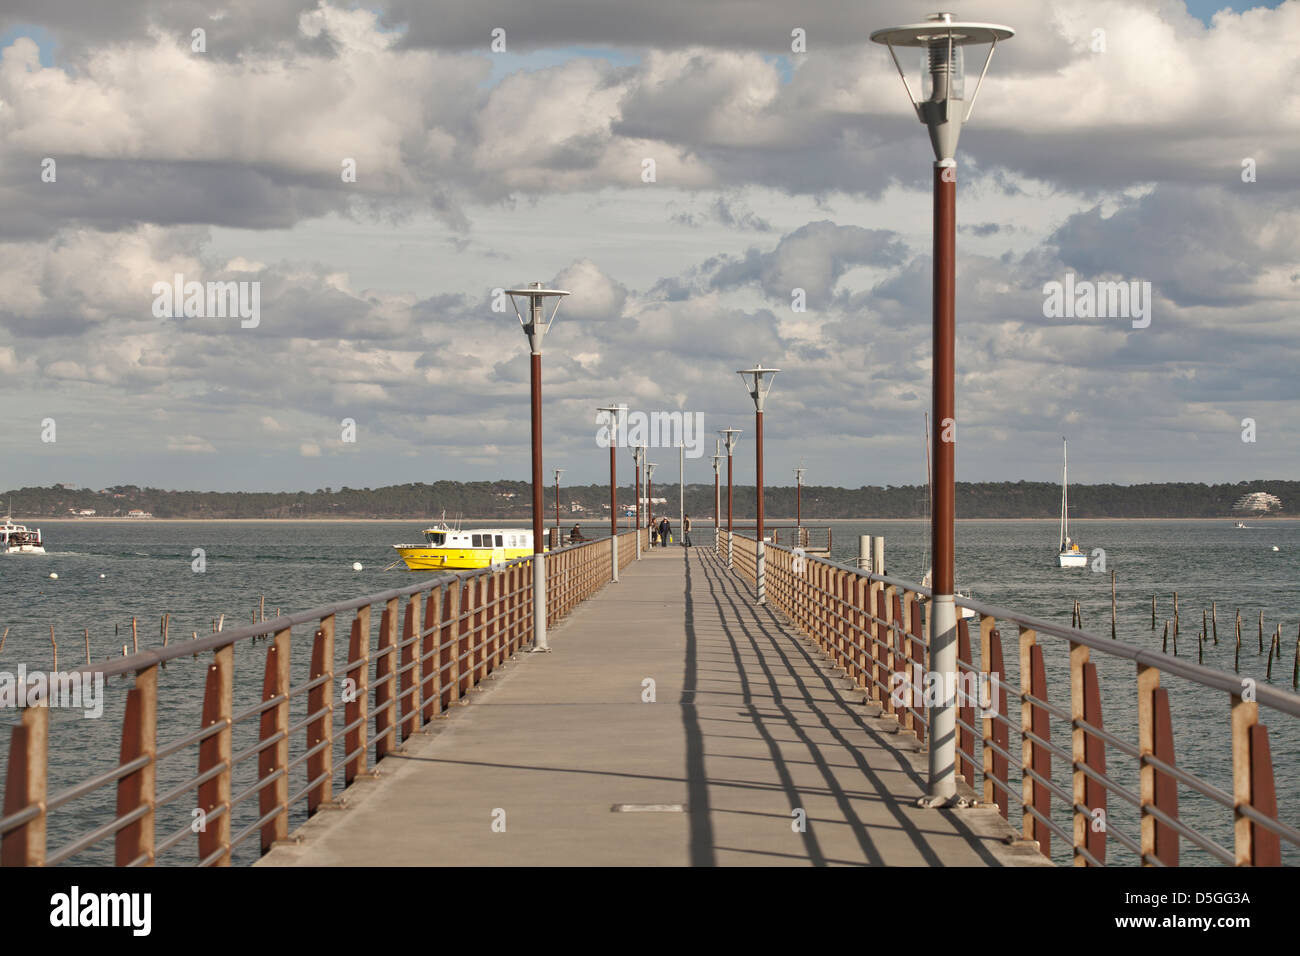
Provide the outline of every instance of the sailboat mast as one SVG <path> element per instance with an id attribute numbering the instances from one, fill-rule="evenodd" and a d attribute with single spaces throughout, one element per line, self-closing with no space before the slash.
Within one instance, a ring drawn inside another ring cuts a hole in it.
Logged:
<path id="1" fill-rule="evenodd" d="M 1063 437 L 1063 469 L 1062 492 L 1061 531 L 1061 539 L 1060 550 L 1065 551 L 1068 534 L 1068 444 Z"/>

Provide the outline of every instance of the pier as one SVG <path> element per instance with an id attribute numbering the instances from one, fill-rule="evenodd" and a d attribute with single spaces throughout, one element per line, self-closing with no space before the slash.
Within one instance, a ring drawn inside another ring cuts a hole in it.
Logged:
<path id="1" fill-rule="evenodd" d="M 465 864 L 582 865 L 1177 865 L 1187 849 L 1226 865 L 1279 865 L 1300 846 L 1293 794 L 1276 792 L 1267 724 L 1300 718 L 1300 698 L 1284 691 L 1086 632 L 960 598 L 977 616 L 959 626 L 954 802 L 923 808 L 930 748 L 928 693 L 944 678 L 930 670 L 927 589 L 769 542 L 765 549 L 766 601 L 756 602 L 758 542 L 723 530 L 711 546 L 649 548 L 643 531 L 622 533 L 616 583 L 610 538 L 546 553 L 546 612 L 553 629 L 550 653 L 530 653 L 533 556 L 479 571 L 450 574 L 80 669 L 103 674 L 124 703 L 117 765 L 53 788 L 52 767 L 77 765 L 79 752 L 51 745 L 49 706 L 27 706 L 11 735 L 0 823 L 0 860 L 5 866 L 97 862 L 125 865 Z M 1186 692 L 1218 711 L 1226 781 L 1180 766 L 1173 748 L 1170 696 Z M 204 667 L 203 701 L 179 701 L 159 669 Z M 53 823 L 77 813 L 89 823 L 71 840 L 48 840 Z M 1190 796 L 1210 811 L 1180 814 Z"/>

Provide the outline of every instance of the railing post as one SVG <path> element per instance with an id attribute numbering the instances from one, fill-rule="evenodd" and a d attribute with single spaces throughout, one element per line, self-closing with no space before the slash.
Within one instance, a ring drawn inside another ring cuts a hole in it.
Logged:
<path id="1" fill-rule="evenodd" d="M 1036 818 L 1032 811 L 1036 811 L 1046 817 L 1050 815 L 1050 790 L 1034 781 L 1033 773 L 1049 780 L 1051 776 L 1051 753 L 1033 742 L 1031 734 L 1045 741 L 1050 740 L 1049 714 L 1045 709 L 1030 702 L 1030 696 L 1046 701 L 1046 680 L 1041 647 L 1037 643 L 1035 630 L 1021 627 L 1020 632 L 1020 659 L 1022 766 L 1022 831 L 1025 839 L 1038 841 L 1042 855 L 1050 857 L 1050 830 Z"/>
<path id="2" fill-rule="evenodd" d="M 418 729 L 420 717 L 419 686 L 416 675 L 419 668 L 417 648 L 419 642 L 420 620 L 419 595 L 408 595 L 404 615 L 401 644 L 400 666 L 401 676 L 399 683 L 400 691 L 396 711 L 401 723 L 400 741 L 405 741 Z"/>
<path id="3" fill-rule="evenodd" d="M 46 857 L 46 816 L 49 707 L 44 703 L 22 709 L 21 723 L 12 729 L 10 743 L 3 810 L 4 817 L 15 814 L 30 806 L 36 806 L 38 811 L 34 817 L 0 838 L 0 865 L 7 867 L 26 866 L 44 866 Z"/>
<path id="4" fill-rule="evenodd" d="M 198 807 L 203 813 L 203 822 L 198 834 L 198 852 L 200 863 L 219 853 L 213 865 L 230 866 L 231 811 L 233 684 L 233 645 L 226 645 L 216 649 L 207 671 L 201 724 L 203 729 L 221 725 L 220 730 L 200 742 L 198 771 L 201 775 L 218 767 L 223 767 L 216 775 L 199 785 L 197 796 Z"/>
<path id="5" fill-rule="evenodd" d="M 155 861 L 154 805 L 156 794 L 157 677 L 158 667 L 154 665 L 137 672 L 133 689 L 128 692 L 123 722 L 120 750 L 120 764 L 147 757 L 146 765 L 118 780 L 116 796 L 116 813 L 119 818 L 141 808 L 148 808 L 141 817 L 118 830 L 115 836 L 115 866 L 133 865 L 142 858 L 145 865 L 153 865 Z"/>
<path id="6" fill-rule="evenodd" d="M 1079 851 L 1087 845 L 1091 819 L 1087 788 L 1088 775 L 1080 768 L 1086 765 L 1087 735 L 1078 722 L 1085 720 L 1085 688 L 1084 671 L 1089 662 L 1089 647 L 1070 641 L 1069 646 L 1071 734 L 1073 815 L 1073 866 L 1087 866 L 1087 860 Z"/>
<path id="7" fill-rule="evenodd" d="M 956 685 L 959 696 L 964 683 L 973 689 L 974 697 L 967 693 L 965 702 L 958 701 L 958 721 L 954 727 L 957 735 L 958 775 L 972 788 L 975 782 L 974 745 L 974 734 L 968 727 L 975 727 L 975 705 L 979 697 L 982 675 L 974 669 L 968 620 L 962 616 L 958 616 L 958 661 Z"/>
<path id="8" fill-rule="evenodd" d="M 435 585 L 429 592 L 422 621 L 423 626 L 420 644 L 422 719 L 426 724 L 434 719 L 442 711 L 440 658 L 441 612 L 443 589 L 442 585 Z"/>
<path id="9" fill-rule="evenodd" d="M 396 671 L 398 598 L 391 598 L 386 603 L 381 618 L 375 662 L 374 720 L 375 728 L 375 758 L 376 764 L 397 747 L 394 738 L 396 731 Z"/>
<path id="10" fill-rule="evenodd" d="M 1008 697 L 1000 631 L 996 627 L 996 620 L 985 617 L 981 622 L 982 646 L 982 664 L 992 681 L 996 713 L 984 721 L 984 761 L 985 779 L 984 788 L 985 800 L 998 806 L 1002 817 L 1009 820 L 1009 761 L 1005 754 L 1009 752 Z M 994 750 L 990 743 L 1002 749 L 1003 753 Z"/>
<path id="11" fill-rule="evenodd" d="M 1177 818 L 1177 786 L 1175 781 L 1149 763 L 1147 758 L 1154 757 L 1173 766 L 1174 759 L 1167 693 L 1159 684 L 1159 669 L 1149 665 L 1139 665 L 1137 672 L 1141 811 L 1140 829 L 1142 865 L 1152 865 L 1150 859 L 1154 858 L 1167 865 L 1178 865 L 1178 838 L 1176 832 L 1149 812 L 1152 807 Z"/>
<path id="12" fill-rule="evenodd" d="M 331 614 L 322 618 L 313 643 L 310 679 L 327 678 L 308 692 L 308 714 L 326 711 L 310 722 L 307 728 L 306 743 L 308 749 L 324 744 L 319 751 L 307 758 L 307 778 L 313 782 L 323 775 L 324 779 L 310 787 L 307 797 L 307 814 L 312 816 L 322 804 L 331 802 L 333 794 L 333 725 L 334 647 L 335 617 Z"/>
<path id="13" fill-rule="evenodd" d="M 350 728 L 345 735 L 345 748 L 350 756 L 345 766 L 345 785 L 352 783 L 358 775 L 366 773 L 368 768 L 369 678 L 370 656 L 370 605 L 358 608 L 351 626 L 348 657 L 349 663 L 345 688 L 345 723 Z"/>
<path id="14" fill-rule="evenodd" d="M 1083 704 L 1084 721 L 1099 730 L 1104 729 L 1102 709 L 1097 670 L 1095 663 L 1089 662 L 1083 668 L 1084 689 Z M 1088 767 L 1098 774 L 1104 775 L 1106 771 L 1105 742 L 1089 733 L 1085 736 L 1084 758 Z M 1085 787 L 1085 803 L 1093 811 L 1101 810 L 1104 816 L 1107 809 L 1107 791 L 1101 781 L 1088 777 Z M 1100 862 L 1104 864 L 1106 853 L 1106 826 L 1088 828 L 1086 844 L 1087 851 Z"/>
<path id="15" fill-rule="evenodd" d="M 1234 805 L 1234 841 L 1235 861 L 1237 866 L 1281 866 L 1281 846 L 1277 834 L 1253 822 L 1241 812 L 1241 807 L 1248 806 L 1273 819 L 1277 819 L 1277 807 L 1272 766 L 1266 727 L 1258 722 L 1258 704 L 1253 701 L 1244 701 L 1239 695 L 1231 695 L 1231 727 Z"/>
<path id="16" fill-rule="evenodd" d="M 915 592 L 908 591 L 909 614 L 906 644 L 908 657 L 915 661 L 912 673 L 921 675 L 919 704 L 914 703 L 921 716 L 911 715 L 912 726 L 920 742 L 928 740 L 927 723 L 934 718 L 934 711 L 927 705 L 924 690 L 928 664 L 926 652 L 926 642 L 922 639 L 925 634 L 919 595 Z M 950 778 L 955 774 L 955 760 L 950 759 L 943 773 Z M 941 674 L 940 693 L 946 694 L 948 674 Z M 955 752 L 955 734 L 946 745 Z M 945 742 L 940 734 L 935 738 L 937 747 Z"/>
<path id="17" fill-rule="evenodd" d="M 439 669 L 446 672 L 441 679 L 445 697 L 441 707 L 444 711 L 459 699 L 460 693 L 459 637 L 462 600 L 462 582 L 457 577 L 446 585 L 446 594 L 443 600 L 442 627 L 440 635 Z"/>
<path id="18" fill-rule="evenodd" d="M 261 712 L 259 742 L 263 744 L 276 740 L 259 751 L 259 810 L 263 818 L 276 810 L 280 812 L 261 826 L 262 853 L 269 851 L 276 841 L 286 839 L 288 835 L 288 783 L 289 724 L 290 630 L 285 629 L 275 633 L 267 652 L 263 685 L 263 703 L 278 699 L 277 704 Z"/>
<path id="19" fill-rule="evenodd" d="M 472 651 L 475 587 L 473 579 L 460 580 L 458 585 L 461 590 L 461 595 L 458 634 L 456 649 L 458 688 L 457 698 L 464 701 L 473 682 L 474 672 Z"/>

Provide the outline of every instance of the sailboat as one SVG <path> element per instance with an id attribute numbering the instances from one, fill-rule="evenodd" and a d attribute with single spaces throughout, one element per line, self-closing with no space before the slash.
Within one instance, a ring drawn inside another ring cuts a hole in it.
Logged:
<path id="1" fill-rule="evenodd" d="M 1056 566 L 1061 568 L 1074 567 L 1085 567 L 1087 563 L 1087 556 L 1069 536 L 1068 513 L 1068 460 L 1067 443 L 1063 437 L 1063 470 L 1059 549 L 1056 559 Z"/>

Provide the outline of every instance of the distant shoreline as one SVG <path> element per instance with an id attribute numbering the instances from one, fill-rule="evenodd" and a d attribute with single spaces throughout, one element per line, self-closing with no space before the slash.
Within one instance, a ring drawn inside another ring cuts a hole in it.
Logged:
<path id="1" fill-rule="evenodd" d="M 272 523 L 318 523 L 325 524 L 350 522 L 381 523 L 436 523 L 439 518 L 378 518 L 349 516 L 297 518 L 214 518 L 197 517 L 129 518 L 122 516 L 16 517 L 19 522 L 144 524 L 157 522 Z M 1139 521 L 1180 521 L 1235 522 L 1244 520 L 1255 522 L 1297 520 L 1300 516 L 1277 516 L 1244 519 L 1230 516 L 1216 517 L 1085 517 L 1071 518 L 1077 522 L 1102 521 L 1122 522 Z M 925 518 L 893 518 L 855 517 L 847 518 L 804 519 L 803 524 L 809 527 L 831 524 L 860 523 L 925 523 Z M 998 522 L 1058 522 L 1056 517 L 987 517 L 983 518 L 956 518 L 957 523 Z M 482 517 L 467 516 L 456 519 L 463 526 L 470 522 L 480 523 L 495 522 L 532 523 L 529 517 Z M 567 528 L 574 524 L 593 526 L 608 526 L 608 517 L 569 517 L 562 525 Z M 775 518 L 768 516 L 764 519 L 767 526 L 795 525 L 795 518 Z M 712 515 L 692 518 L 698 529 L 712 527 Z M 741 528 L 753 526 L 753 519 L 735 519 L 734 524 Z M 631 525 L 628 519 L 621 519 L 620 527 L 630 531 Z M 676 512 L 662 512 L 672 521 L 676 521 Z M 554 527 L 554 519 L 549 517 L 544 526 Z"/>

